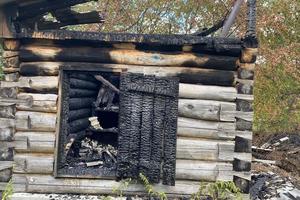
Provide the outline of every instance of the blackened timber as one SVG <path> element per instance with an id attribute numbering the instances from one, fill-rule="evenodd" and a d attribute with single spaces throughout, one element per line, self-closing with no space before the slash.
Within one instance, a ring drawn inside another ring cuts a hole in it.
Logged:
<path id="1" fill-rule="evenodd" d="M 95 99 L 96 98 L 70 98 L 69 103 L 69 109 L 71 110 L 75 110 L 85 108 L 91 108 L 92 106 L 92 104 Z"/>
<path id="2" fill-rule="evenodd" d="M 153 114 L 154 96 L 153 94 L 155 86 L 155 76 L 144 76 L 144 83 L 142 84 L 137 83 L 137 85 L 140 85 L 147 89 L 145 90 L 148 91 L 153 91 L 151 95 L 151 93 L 143 93 L 142 100 L 142 110 L 141 133 L 140 156 L 139 171 L 149 179 L 147 180 L 151 180 L 153 176 L 153 174 L 151 174 L 153 164 L 151 158 L 152 141 L 153 131 Z M 139 93 L 139 91 L 136 92 Z"/>
<path id="3" fill-rule="evenodd" d="M 85 129 L 89 127 L 90 123 L 89 119 L 87 118 L 82 118 L 84 119 L 79 119 L 71 122 L 69 123 L 70 129 L 69 128 L 70 132 L 70 133 L 74 133 L 85 130 Z"/>
<path id="4" fill-rule="evenodd" d="M 161 95 L 155 95 L 154 97 L 153 118 L 153 131 L 151 155 L 151 159 L 152 165 L 150 181 L 154 183 L 159 183 L 160 179 L 161 171 L 161 165 L 163 146 L 163 138 L 164 122 L 166 114 L 165 113 L 165 97 Z M 162 87 L 165 83 L 166 82 L 159 80 L 161 79 L 156 79 L 155 88 L 155 90 Z"/>
<path id="5" fill-rule="evenodd" d="M 124 91 L 120 93 L 120 104 L 119 125 L 118 149 L 117 166 L 117 171 L 116 175 L 118 179 L 126 178 L 131 176 L 131 167 L 130 169 L 131 161 L 131 156 L 130 149 L 131 137 L 130 133 L 131 129 L 131 112 L 132 108 L 130 96 L 130 93 L 126 91 L 126 87 L 129 82 L 130 84 L 130 78 L 126 74 L 122 74 L 121 76 L 120 83 L 120 91 Z"/>
<path id="6" fill-rule="evenodd" d="M 95 83 L 88 81 L 72 78 L 70 78 L 70 87 L 72 88 L 81 89 L 85 89 L 96 90 L 98 87 L 99 86 Z"/>
<path id="7" fill-rule="evenodd" d="M 54 1 L 45 2 L 45 1 L 32 4 L 27 6 L 19 7 L 19 14 L 17 18 L 17 21 L 21 21 L 30 18 L 32 18 L 45 13 L 51 11 L 55 10 L 72 6 L 83 3 L 88 2 L 93 0 L 70 0 L 66 1 L 56 0 L 52 0 Z"/>
<path id="8" fill-rule="evenodd" d="M 242 152 L 251 153 L 252 151 L 252 141 L 246 138 L 241 137 L 237 136 L 235 138 L 235 150 L 233 151 L 238 152 Z"/>
<path id="9" fill-rule="evenodd" d="M 97 95 L 97 91 L 95 90 L 79 89 L 70 89 L 69 94 L 70 98 L 74 98 L 78 97 L 76 98 L 89 97 L 96 97 Z"/>
<path id="10" fill-rule="evenodd" d="M 120 93 L 118 92 L 120 92 L 118 88 L 117 88 L 111 83 L 102 76 L 101 75 L 98 75 L 94 76 L 96 80 L 97 80 L 101 82 L 103 82 L 101 83 L 107 86 L 112 90 L 118 94 Z"/>
<path id="11" fill-rule="evenodd" d="M 81 73 L 83 72 L 77 73 L 79 72 L 73 72 L 75 73 L 70 73 L 70 78 L 73 78 L 82 80 L 89 81 L 94 83 L 98 83 L 98 82 L 94 77 L 93 75 L 86 73 Z"/>
<path id="12" fill-rule="evenodd" d="M 128 93 L 130 94 L 131 106 L 132 106 L 131 113 L 131 123 L 130 128 L 131 128 L 129 133 L 130 135 L 130 143 L 131 165 L 131 171 L 132 175 L 131 175 L 133 178 L 137 178 L 139 174 L 139 165 L 141 161 L 139 158 L 140 158 L 141 150 L 148 147 L 143 147 L 141 142 L 142 138 L 141 131 L 141 125 L 142 111 L 145 104 L 143 104 L 143 93 L 137 92 L 133 92 L 135 93 Z M 138 84 L 143 85 L 144 83 L 144 76 L 141 74 L 128 74 L 126 75 L 130 77 L 130 81 Z"/>
<path id="13" fill-rule="evenodd" d="M 69 112 L 69 122 L 79 119 L 84 118 L 90 117 L 91 115 L 91 108 L 84 108 L 86 109 L 72 110 Z"/>
<path id="14" fill-rule="evenodd" d="M 233 162 L 233 170 L 236 171 L 251 171 L 251 162 L 245 161 L 238 159 L 235 158 Z"/>
<path id="15" fill-rule="evenodd" d="M 175 184 L 176 162 L 176 137 L 177 127 L 178 105 L 178 99 L 179 81 L 178 79 L 174 77 L 175 78 L 167 78 L 169 88 L 176 88 L 177 92 L 175 97 L 168 97 L 166 98 L 165 111 L 166 115 L 168 115 L 165 120 L 164 143 L 164 156 L 162 169 L 163 171 L 163 184 L 167 185 L 171 185 L 174 186 Z"/>
<path id="16" fill-rule="evenodd" d="M 234 176 L 233 179 L 233 181 L 237 187 L 241 190 L 242 193 L 249 193 L 250 187 L 250 181 L 246 179 L 236 176 Z"/>

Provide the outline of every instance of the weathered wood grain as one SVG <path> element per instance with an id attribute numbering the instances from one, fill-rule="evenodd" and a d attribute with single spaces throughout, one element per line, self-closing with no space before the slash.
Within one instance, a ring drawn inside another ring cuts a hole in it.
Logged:
<path id="1" fill-rule="evenodd" d="M 237 58 L 236 57 L 199 54 L 193 53 L 194 54 L 180 52 L 176 53 L 162 54 L 158 52 L 150 52 L 133 50 L 115 49 L 93 48 L 66 48 L 54 47 L 32 46 L 23 46 L 20 50 L 20 59 L 27 62 L 36 61 L 49 61 L 90 62 L 115 63 L 118 64 L 141 65 L 160 66 L 176 66 L 199 67 L 204 67 L 217 69 L 230 70 L 236 69 Z"/>
<path id="2" fill-rule="evenodd" d="M 21 104 L 17 105 L 17 109 L 23 111 L 36 111 L 43 112 L 56 113 L 57 111 L 57 105 L 58 95 L 54 94 L 46 94 L 26 93 L 19 93 L 17 97 L 17 98 L 21 100 L 32 99 L 32 103 L 28 104 Z"/>
<path id="3" fill-rule="evenodd" d="M 56 114 L 54 113 L 45 113 L 37 112 L 21 111 L 17 111 L 16 114 L 16 129 L 19 131 L 44 131 L 48 132 L 51 131 L 55 131 L 56 125 Z"/>
<path id="4" fill-rule="evenodd" d="M 235 103 L 231 103 L 218 101 L 200 100 L 190 99 L 179 99 L 179 107 L 178 105 L 179 116 L 184 117 L 198 119 L 213 121 L 226 121 L 233 122 L 235 121 L 236 105 Z"/>

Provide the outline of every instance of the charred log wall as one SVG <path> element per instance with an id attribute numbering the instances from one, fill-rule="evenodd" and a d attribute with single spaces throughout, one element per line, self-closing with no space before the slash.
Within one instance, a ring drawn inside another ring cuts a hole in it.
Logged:
<path id="1" fill-rule="evenodd" d="M 14 175 L 14 186 L 16 192 L 50 193 L 86 193 L 97 194 L 110 193 L 118 183 L 112 180 L 90 180 L 84 179 L 76 180 L 76 184 L 68 178 L 55 179 L 52 175 L 56 170 L 57 166 L 53 167 L 54 160 L 57 122 L 62 118 L 57 114 L 63 105 L 57 99 L 63 95 L 59 76 L 59 68 L 75 68 L 80 71 L 92 71 L 96 68 L 101 71 L 119 74 L 124 71 L 162 76 L 178 76 L 180 80 L 178 109 L 179 113 L 177 134 L 176 165 L 176 184 L 173 188 L 167 187 L 155 186 L 163 189 L 168 194 L 178 195 L 184 194 L 188 195 L 198 190 L 199 181 L 234 180 L 239 184 L 250 178 L 248 168 L 239 169 L 240 161 L 249 163 L 251 159 L 251 152 L 239 148 L 239 136 L 249 142 L 253 136 L 250 130 L 253 112 L 251 102 L 253 98 L 252 94 L 252 84 L 254 67 L 255 49 L 244 49 L 240 54 L 241 43 L 229 43 L 233 45 L 220 46 L 219 51 L 213 50 L 203 50 L 204 45 L 179 45 L 173 44 L 167 45 L 157 44 L 153 46 L 134 42 L 118 43 L 108 42 L 99 44 L 96 39 L 87 41 L 75 39 L 67 42 L 59 39 L 58 35 L 50 39 L 22 39 L 20 50 L 13 53 L 14 49 L 6 49 L 9 58 L 5 64 L 5 80 L 1 82 L 1 102 L 5 102 L 5 114 L 1 115 L 5 123 L 1 125 L 1 138 L 14 132 L 13 142 L 0 141 L 8 147 L 14 147 L 16 168 L 10 169 Z M 70 89 L 69 98 L 73 99 L 73 106 L 77 105 L 76 96 L 87 100 L 95 95 L 92 84 L 84 85 L 80 84 L 80 88 Z M 83 104 L 81 108 L 70 112 L 70 122 L 85 118 L 88 112 Z M 140 193 L 142 189 L 137 185 L 133 185 L 131 190 L 124 191 L 125 195 Z M 154 114 L 162 111 L 158 105 L 154 110 Z M 11 118 L 9 113 L 13 113 L 16 108 L 15 119 Z M 79 82 L 73 80 L 71 84 L 75 85 Z M 80 83 L 87 81 L 81 77 Z M 161 126 L 153 127 L 158 130 Z M 231 49 L 236 53 L 231 53 Z"/>

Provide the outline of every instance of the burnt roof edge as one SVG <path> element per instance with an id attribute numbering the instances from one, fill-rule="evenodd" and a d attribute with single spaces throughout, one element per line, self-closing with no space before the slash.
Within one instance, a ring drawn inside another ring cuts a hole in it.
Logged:
<path id="1" fill-rule="evenodd" d="M 242 40 L 239 38 L 228 38 L 208 37 L 204 37 L 192 35 L 180 35 L 172 34 L 174 35 L 152 34 L 142 34 L 120 33 L 112 33 L 90 32 L 73 31 L 65 30 L 58 30 L 40 31 L 22 30 L 21 32 L 16 34 L 16 37 L 22 39 L 39 39 L 62 40 L 78 40 L 97 41 L 101 42 L 124 43 L 143 43 L 147 44 L 168 45 L 189 45 L 204 44 L 202 45 L 211 44 L 225 44 L 229 45 L 238 46 L 242 45 Z"/>

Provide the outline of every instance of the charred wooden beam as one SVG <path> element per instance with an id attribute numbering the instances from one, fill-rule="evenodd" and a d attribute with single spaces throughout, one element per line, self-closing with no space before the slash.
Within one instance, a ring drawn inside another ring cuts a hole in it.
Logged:
<path id="1" fill-rule="evenodd" d="M 80 89 L 76 89 L 70 88 L 69 93 L 70 98 L 75 98 L 90 97 L 96 97 L 97 95 L 97 91 L 95 90 Z"/>
<path id="2" fill-rule="evenodd" d="M 99 82 L 94 78 L 94 76 L 92 75 L 87 73 L 83 73 L 81 72 L 79 73 L 70 73 L 69 76 L 71 78 L 79 79 L 92 82 L 97 83 Z"/>
<path id="3" fill-rule="evenodd" d="M 120 93 L 119 89 L 117 88 L 111 83 L 102 76 L 100 75 L 95 75 L 95 77 L 94 75 L 95 79 L 99 81 L 103 84 L 107 86 L 112 90 L 118 94 Z"/>
<path id="4" fill-rule="evenodd" d="M 88 128 L 90 124 L 90 122 L 88 118 L 84 118 L 80 119 L 73 121 L 70 123 L 69 122 L 69 127 L 70 133 L 75 133 L 81 131 L 82 131 Z"/>
<path id="5" fill-rule="evenodd" d="M 93 1 L 95 0 L 72 0 L 64 1 L 58 0 L 54 0 L 52 1 L 47 1 L 39 2 L 34 4 L 26 5 L 28 6 L 19 7 L 19 14 L 17 18 L 17 21 L 22 21 L 27 19 L 32 18 L 45 13 L 48 12 L 72 6 L 83 3 Z"/>
<path id="6" fill-rule="evenodd" d="M 70 87 L 74 89 L 86 89 L 95 90 L 99 88 L 98 84 L 88 81 L 72 78 L 70 78 Z"/>
<path id="7" fill-rule="evenodd" d="M 76 110 L 71 110 L 69 113 L 69 119 L 68 117 L 69 122 L 79 119 L 83 118 L 87 118 L 91 116 L 91 108 L 86 108 L 82 109 Z"/>
<path id="8" fill-rule="evenodd" d="M 70 98 L 69 103 L 69 109 L 72 110 L 76 110 L 84 108 L 91 108 L 92 106 L 92 104 L 95 99 L 94 98 L 90 98 L 86 97 L 88 98 Z"/>
<path id="9" fill-rule="evenodd" d="M 140 144 L 141 148 L 140 149 L 140 156 L 139 171 L 144 175 L 151 181 L 152 178 L 157 180 L 157 177 L 152 177 L 154 176 L 150 173 L 153 171 L 152 168 L 154 163 L 152 162 L 151 157 L 153 129 L 153 110 L 154 98 L 153 94 L 155 86 L 155 76 L 144 76 L 144 77 L 141 83 L 137 82 L 135 83 L 141 86 L 143 86 L 149 90 L 152 90 L 150 89 L 148 88 L 153 88 L 151 93 L 144 93 L 141 98 L 140 101 L 142 101 L 142 106 L 137 112 L 141 113 L 141 126 L 141 131 L 140 135 L 141 139 Z M 140 95 L 140 91 L 136 91 L 136 95 Z"/>

